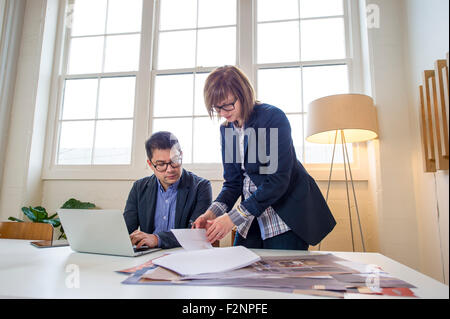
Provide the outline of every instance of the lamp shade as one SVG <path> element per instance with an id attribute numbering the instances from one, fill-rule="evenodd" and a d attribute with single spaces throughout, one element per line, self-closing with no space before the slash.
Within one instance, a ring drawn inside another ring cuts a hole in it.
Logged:
<path id="1" fill-rule="evenodd" d="M 307 129 L 306 140 L 311 143 L 334 144 L 335 138 L 336 130 L 343 130 L 344 132 L 346 143 L 350 143 L 367 141 L 378 137 L 378 125 L 376 109 L 372 98 L 368 96 L 360 94 L 341 94 L 324 97 L 317 99 L 310 103 L 307 118 Z M 337 143 L 340 143 L 339 138 Z"/>

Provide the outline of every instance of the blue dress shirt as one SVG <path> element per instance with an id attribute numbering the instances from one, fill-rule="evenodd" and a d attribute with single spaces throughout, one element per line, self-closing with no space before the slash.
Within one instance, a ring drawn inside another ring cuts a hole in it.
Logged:
<path id="1" fill-rule="evenodd" d="M 148 234 L 154 234 L 155 230 L 155 223 L 156 207 L 159 189 L 158 179 L 155 175 L 151 175 L 138 180 L 134 182 L 129 194 L 124 211 L 124 216 L 129 234 L 138 229 Z M 211 204 L 212 198 L 212 189 L 209 181 L 183 169 L 177 188 L 174 228 L 178 229 L 189 228 L 189 221 L 197 219 L 200 215 L 204 213 Z M 157 234 L 160 240 L 159 245 L 164 249 L 179 247 L 180 245 L 171 231 L 162 231 Z M 157 221 L 161 218 L 156 218 Z"/>
<path id="2" fill-rule="evenodd" d="M 176 182 L 168 187 L 166 192 L 157 178 L 158 188 L 157 199 L 155 212 L 155 216 L 154 220 L 155 228 L 153 233 L 158 237 L 158 247 L 161 247 L 161 241 L 158 233 L 171 230 L 175 228 L 175 218 L 177 195 L 178 191 L 178 187 L 180 179 Z"/>

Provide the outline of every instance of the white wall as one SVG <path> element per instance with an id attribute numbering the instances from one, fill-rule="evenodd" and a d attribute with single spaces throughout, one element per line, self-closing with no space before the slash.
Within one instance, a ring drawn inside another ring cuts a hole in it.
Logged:
<path id="1" fill-rule="evenodd" d="M 2 183 L 0 195 L 0 210 L 3 220 L 10 215 L 18 217 L 22 205 L 39 205 L 42 198 L 42 185 L 41 176 L 47 116 L 48 112 L 51 77 L 53 65 L 53 56 L 57 22 L 58 0 L 34 0 L 26 2 L 22 39 L 18 59 L 17 74 L 11 112 L 9 119 L 8 141 L 6 150 Z"/>
<path id="2" fill-rule="evenodd" d="M 380 252 L 438 280 L 448 283 L 448 191 L 448 171 L 431 174 L 423 173 L 422 154 L 418 116 L 419 112 L 419 97 L 417 88 L 421 81 L 421 71 L 432 68 L 436 59 L 442 59 L 448 51 L 449 7 L 449 0 L 368 0 L 366 4 L 373 4 L 379 9 L 380 23 L 379 28 L 368 29 L 367 36 L 369 47 L 367 51 L 367 60 L 371 64 L 366 68 L 372 72 L 367 78 L 377 106 L 380 129 L 380 139 L 369 144 L 371 177 L 369 183 L 369 196 L 374 199 L 374 206 L 378 216 Z M 437 217 L 439 213 L 440 217 L 439 223 Z"/>
<path id="3" fill-rule="evenodd" d="M 424 70 L 434 70 L 434 62 L 438 59 L 444 59 L 449 51 L 449 0 L 405 0 L 405 39 L 404 43 L 406 79 L 410 117 L 412 147 L 411 160 L 414 175 L 414 187 L 420 243 L 419 247 L 421 259 L 421 270 L 425 273 L 448 284 L 449 256 L 449 174 L 448 170 L 435 173 L 424 173 L 423 169 L 422 152 L 419 119 L 419 95 L 418 87 L 423 83 L 421 77 Z"/>
<path id="4" fill-rule="evenodd" d="M 8 139 L 7 139 L 9 128 L 9 121 L 11 112 L 17 68 L 17 64 L 21 40 L 23 21 L 24 23 L 25 0 L 1 0 L 0 3 L 0 163 L 4 163 Z M 3 164 L 0 168 L 0 189 L 1 189 L 3 173 Z"/>
<path id="5" fill-rule="evenodd" d="M 380 252 L 389 257 L 416 269 L 420 269 L 418 224 L 416 216 L 413 176 L 413 169 L 410 159 L 412 145 L 409 121 L 408 102 L 406 91 L 407 87 L 403 64 L 404 59 L 403 42 L 403 1 L 381 0 L 374 0 L 366 2 L 379 8 L 380 16 L 379 27 L 368 28 L 369 54 L 371 77 L 371 89 L 378 112 L 380 139 L 369 144 L 369 152 L 371 156 L 371 178 L 370 183 L 372 195 L 377 209 Z"/>

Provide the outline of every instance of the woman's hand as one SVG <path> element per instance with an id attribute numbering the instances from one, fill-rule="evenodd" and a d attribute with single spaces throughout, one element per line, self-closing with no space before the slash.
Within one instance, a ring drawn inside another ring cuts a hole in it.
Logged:
<path id="1" fill-rule="evenodd" d="M 209 225 L 207 222 L 216 218 L 215 214 L 212 211 L 208 210 L 203 214 L 201 215 L 193 222 L 192 226 L 193 230 L 195 228 L 199 228 L 208 229 Z"/>
<path id="2" fill-rule="evenodd" d="M 208 224 L 207 229 L 206 235 L 209 242 L 212 243 L 216 241 L 216 240 L 220 240 L 224 238 L 233 228 L 235 226 L 228 214 L 226 213 L 221 216 L 213 220 L 208 220 L 207 223 Z"/>

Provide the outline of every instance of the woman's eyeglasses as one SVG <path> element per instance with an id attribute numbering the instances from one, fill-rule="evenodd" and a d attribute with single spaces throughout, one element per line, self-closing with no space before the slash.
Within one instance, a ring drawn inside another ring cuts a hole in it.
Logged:
<path id="1" fill-rule="evenodd" d="M 237 99 L 235 99 L 235 101 L 231 103 L 226 104 L 219 106 L 213 106 L 212 108 L 215 113 L 219 114 L 221 110 L 228 112 L 234 110 L 235 108 L 235 104 L 237 101 Z"/>

